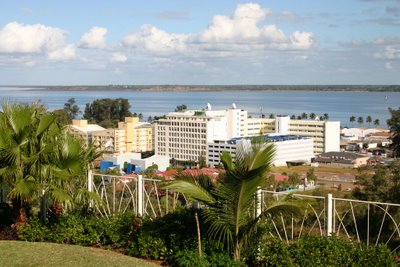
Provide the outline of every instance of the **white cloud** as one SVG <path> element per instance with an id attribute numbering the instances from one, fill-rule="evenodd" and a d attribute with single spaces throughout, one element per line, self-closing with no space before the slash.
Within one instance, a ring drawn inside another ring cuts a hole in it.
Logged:
<path id="1" fill-rule="evenodd" d="M 390 70 L 394 68 L 393 67 L 391 63 L 392 62 L 386 62 L 384 66 L 386 70 Z"/>
<path id="2" fill-rule="evenodd" d="M 400 59 L 400 45 L 388 45 L 390 46 L 385 46 L 384 49 L 374 54 L 375 57 L 378 58 L 384 59 L 395 60 Z"/>
<path id="3" fill-rule="evenodd" d="M 105 38 L 107 31 L 107 29 L 102 27 L 92 27 L 89 31 L 82 36 L 80 40 L 80 47 L 85 48 L 89 48 L 100 49 L 106 47 Z"/>
<path id="4" fill-rule="evenodd" d="M 130 34 L 123 38 L 122 43 L 124 46 L 143 51 L 154 55 L 178 54 L 191 57 L 195 55 L 200 56 L 204 54 L 208 54 L 217 57 L 229 57 L 238 52 L 252 53 L 256 51 L 271 49 L 280 50 L 302 50 L 311 48 L 314 44 L 313 35 L 311 32 L 304 32 L 296 31 L 289 35 L 287 35 L 279 28 L 275 25 L 267 25 L 259 26 L 272 11 L 267 8 L 262 8 L 259 4 L 251 3 L 238 5 L 231 16 L 219 15 L 214 16 L 211 22 L 206 29 L 197 33 L 189 34 L 184 34 L 168 33 L 159 29 L 152 25 L 143 25 L 139 32 Z"/>
<path id="5" fill-rule="evenodd" d="M 183 51 L 186 46 L 185 42 L 187 38 L 187 35 L 179 34 L 170 34 L 157 28 L 154 26 L 146 24 L 142 26 L 140 32 L 130 34 L 123 38 L 122 43 L 126 46 L 151 52 L 158 53 L 165 53 L 179 51 Z"/>
<path id="6" fill-rule="evenodd" d="M 55 50 L 48 53 L 48 57 L 50 60 L 59 61 L 71 59 L 75 57 L 75 49 L 74 45 L 69 45 L 59 49 Z"/>
<path id="7" fill-rule="evenodd" d="M 60 60 L 72 58 L 75 54 L 75 48 L 71 45 L 66 45 L 65 40 L 66 32 L 62 29 L 50 27 L 40 24 L 21 24 L 17 22 L 11 22 L 4 26 L 0 31 L 0 53 L 33 54 L 45 54 L 48 58 Z"/>
<path id="8" fill-rule="evenodd" d="M 127 61 L 127 57 L 124 54 L 120 53 L 114 53 L 111 58 L 111 62 L 117 62 L 122 63 Z"/>

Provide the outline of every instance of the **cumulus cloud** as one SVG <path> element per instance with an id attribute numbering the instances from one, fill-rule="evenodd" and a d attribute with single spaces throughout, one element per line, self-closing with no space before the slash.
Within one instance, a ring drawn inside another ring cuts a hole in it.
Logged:
<path id="1" fill-rule="evenodd" d="M 23 24 L 16 22 L 11 22 L 4 26 L 0 31 L 0 53 L 30 54 L 45 54 L 48 58 L 56 60 L 63 60 L 72 58 L 75 54 L 75 49 L 73 45 L 69 45 L 65 43 L 66 32 L 62 29 L 50 27 L 40 24 Z"/>
<path id="2" fill-rule="evenodd" d="M 375 52 L 375 57 L 378 58 L 392 60 L 396 60 L 400 59 L 400 45 L 387 45 L 389 46 L 385 46 L 383 50 L 376 53 Z"/>
<path id="3" fill-rule="evenodd" d="M 105 47 L 106 46 L 105 42 L 105 38 L 107 31 L 107 29 L 102 27 L 92 27 L 90 30 L 81 37 L 79 46 L 83 48 L 89 48 L 100 49 Z"/>
<path id="4" fill-rule="evenodd" d="M 123 45 L 139 49 L 145 50 L 150 52 L 161 53 L 177 51 L 183 51 L 186 46 L 185 42 L 189 36 L 181 34 L 170 34 L 151 25 L 146 24 L 142 26 L 140 32 L 130 34 L 124 37 L 122 41 Z"/>
<path id="5" fill-rule="evenodd" d="M 279 28 L 275 25 L 266 25 L 260 26 L 271 12 L 269 8 L 262 8 L 259 4 L 251 3 L 239 4 L 230 16 L 220 15 L 214 16 L 211 22 L 206 29 L 197 33 L 189 34 L 183 34 L 169 33 L 157 28 L 152 25 L 143 25 L 139 32 L 133 33 L 128 35 L 123 38 L 122 43 L 124 46 L 154 54 L 180 53 L 187 56 L 204 53 L 214 53 L 213 56 L 231 56 L 233 52 L 251 52 L 255 50 L 275 49 L 278 50 L 299 50 L 308 49 L 314 45 L 313 34 L 309 32 L 296 31 L 289 35 L 287 35 Z"/>
<path id="6" fill-rule="evenodd" d="M 115 62 L 122 63 L 127 61 L 127 57 L 124 54 L 120 53 L 114 53 L 111 58 L 111 62 Z"/>

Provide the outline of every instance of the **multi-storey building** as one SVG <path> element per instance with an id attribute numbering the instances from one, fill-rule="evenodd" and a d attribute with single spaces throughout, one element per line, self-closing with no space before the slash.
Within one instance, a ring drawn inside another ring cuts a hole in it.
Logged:
<path id="1" fill-rule="evenodd" d="M 124 122 L 120 122 L 117 128 L 106 129 L 96 124 L 88 124 L 87 120 L 73 120 L 73 124 L 69 126 L 70 131 L 75 135 L 81 137 L 86 145 L 93 143 L 100 150 L 108 154 L 122 154 L 128 152 L 142 152 L 154 150 L 153 126 L 151 124 L 139 122 L 139 119 L 135 117 L 127 117 Z"/>
<path id="2" fill-rule="evenodd" d="M 212 110 L 208 103 L 207 109 L 201 110 L 186 110 L 178 112 L 172 112 L 167 114 L 165 119 L 158 120 L 155 126 L 155 154 L 164 155 L 179 161 L 198 161 L 200 157 L 206 157 L 207 143 L 216 140 L 225 140 L 239 136 L 244 136 L 245 132 L 245 125 L 247 117 L 247 111 L 237 109 L 233 104 L 232 108 L 224 110 Z"/>
<path id="3" fill-rule="evenodd" d="M 275 149 L 275 155 L 272 164 L 276 166 L 284 166 L 291 162 L 310 163 L 312 158 L 314 158 L 313 147 L 313 139 L 309 137 L 304 137 L 289 135 L 267 135 L 263 137 L 266 144 L 273 144 Z M 215 141 L 208 144 L 206 160 L 210 167 L 214 167 L 220 163 L 220 155 L 224 150 L 231 154 L 232 158 L 235 158 L 238 149 L 249 149 L 251 146 L 251 137 L 246 137 L 244 138 L 235 138 L 225 141 Z"/>
<path id="4" fill-rule="evenodd" d="M 155 153 L 179 160 L 186 161 L 197 161 L 200 156 L 206 156 L 207 144 L 219 140 L 226 141 L 236 137 L 255 136 L 275 133 L 279 135 L 293 135 L 313 138 L 313 150 L 314 154 L 318 154 L 330 151 L 339 151 L 340 147 L 340 122 L 336 121 L 302 120 L 292 120 L 287 116 L 278 116 L 275 118 L 248 118 L 247 111 L 239 109 L 233 104 L 233 107 L 225 110 L 212 110 L 210 104 L 205 110 L 187 110 L 168 113 L 165 118 L 158 121 L 155 127 Z"/>
<path id="5" fill-rule="evenodd" d="M 277 116 L 273 119 L 262 119 L 261 130 L 262 134 L 267 134 L 271 133 L 295 135 L 307 137 L 312 137 L 314 141 L 314 153 L 317 154 L 333 151 L 340 151 L 340 121 L 300 120 L 292 120 L 287 116 L 283 115 L 281 116 Z"/>
<path id="6" fill-rule="evenodd" d="M 121 148 L 121 144 L 124 143 L 124 132 L 119 130 L 111 129 L 106 129 L 96 124 L 88 124 L 87 120 L 73 120 L 71 125 L 68 126 L 71 133 L 81 138 L 87 147 L 89 143 L 93 143 L 98 149 L 107 153 L 114 153 L 118 152 Z"/>
<path id="7" fill-rule="evenodd" d="M 154 150 L 154 134 L 153 127 L 150 123 L 146 123 L 140 122 L 138 117 L 126 117 L 124 122 L 119 122 L 118 129 L 121 129 L 125 131 L 125 138 L 126 152 L 141 152 L 150 151 Z"/>

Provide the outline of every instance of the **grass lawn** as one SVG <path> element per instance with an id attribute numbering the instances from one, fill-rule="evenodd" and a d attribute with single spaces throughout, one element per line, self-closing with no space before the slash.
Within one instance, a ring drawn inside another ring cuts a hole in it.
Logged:
<path id="1" fill-rule="evenodd" d="M 160 266 L 155 264 L 107 250 L 95 248 L 61 244 L 49 243 L 41 243 L 18 241 L 0 241 L 0 266 L 8 266 L 12 267 L 17 266 L 25 267 L 32 266 L 48 267 L 59 266 L 72 266 L 76 267 L 83 266 L 107 267 L 116 266 L 133 266 L 137 267 L 146 266 Z"/>

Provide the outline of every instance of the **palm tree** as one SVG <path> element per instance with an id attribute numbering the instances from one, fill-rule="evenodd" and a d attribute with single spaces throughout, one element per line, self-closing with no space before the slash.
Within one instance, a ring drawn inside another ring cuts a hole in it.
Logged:
<path id="1" fill-rule="evenodd" d="M 323 120 L 327 121 L 328 119 L 329 121 L 329 114 L 328 113 L 324 113 L 323 116 Z"/>
<path id="2" fill-rule="evenodd" d="M 297 119 L 296 118 L 296 116 L 295 115 L 291 115 L 290 119 L 293 120 Z"/>
<path id="3" fill-rule="evenodd" d="M 351 116 L 350 118 L 350 122 L 353 124 L 354 123 L 356 119 L 355 116 Z"/>
<path id="4" fill-rule="evenodd" d="M 366 122 L 370 125 L 372 122 L 372 118 L 369 114 L 366 118 Z"/>
<path id="5" fill-rule="evenodd" d="M 76 139 L 71 136 L 55 122 L 55 115 L 45 112 L 44 107 L 37 104 L 3 104 L 3 111 L 0 115 L 0 175 L 9 185 L 11 189 L 8 197 L 12 199 L 16 209 L 20 208 L 25 200 L 37 198 L 40 202 L 41 219 L 45 221 L 49 201 L 68 204 L 72 201 L 71 190 L 71 181 L 84 177 L 87 166 L 87 162 L 81 141 Z"/>
<path id="6" fill-rule="evenodd" d="M 308 118 L 308 114 L 304 112 L 301 114 L 301 118 L 303 119 L 307 119 Z"/>
<path id="7" fill-rule="evenodd" d="M 316 114 L 314 112 L 310 113 L 310 117 L 309 115 L 310 119 L 315 120 L 316 116 L 317 115 Z"/>
<path id="8" fill-rule="evenodd" d="M 240 148 L 237 153 L 235 163 L 228 152 L 221 153 L 221 161 L 224 165 L 225 175 L 215 182 L 210 178 L 206 180 L 191 179 L 179 177 L 175 180 L 167 183 L 164 187 L 175 191 L 183 193 L 193 200 L 201 203 L 206 206 L 203 210 L 206 223 L 210 224 L 209 232 L 210 236 L 226 245 L 228 249 L 233 255 L 236 261 L 241 260 L 241 251 L 246 248 L 257 227 L 257 223 L 267 215 L 274 215 L 292 213 L 296 214 L 300 211 L 299 206 L 293 203 L 285 202 L 275 203 L 266 208 L 259 216 L 252 216 L 255 206 L 255 192 L 265 184 L 268 171 L 274 156 L 274 147 L 271 145 L 253 145 L 251 149 Z"/>
<path id="9" fill-rule="evenodd" d="M 375 119 L 374 122 L 374 124 L 377 128 L 380 124 L 380 120 L 379 119 Z"/>
<path id="10" fill-rule="evenodd" d="M 360 125 L 360 127 L 363 123 L 364 122 L 363 117 L 359 116 L 361 117 L 358 117 L 357 121 Z"/>

